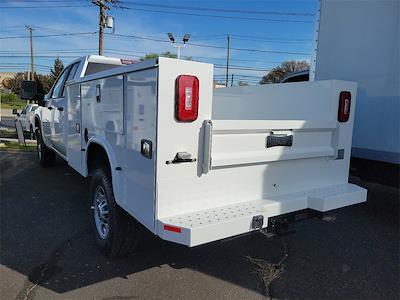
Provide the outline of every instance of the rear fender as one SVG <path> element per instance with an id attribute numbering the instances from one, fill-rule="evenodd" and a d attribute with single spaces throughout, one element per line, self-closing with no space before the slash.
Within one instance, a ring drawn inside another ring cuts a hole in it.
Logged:
<path id="1" fill-rule="evenodd" d="M 117 170 L 118 167 L 120 167 L 117 160 L 114 152 L 110 144 L 104 137 L 97 136 L 95 137 L 90 137 L 86 145 L 86 150 L 89 149 L 89 146 L 94 143 L 102 147 L 105 151 L 107 155 L 109 161 L 111 174 L 112 178 L 112 182 L 114 194 L 115 199 L 118 204 L 121 205 L 120 201 L 121 197 L 119 197 L 121 184 L 120 181 L 120 170 Z M 85 157 L 83 166 L 82 171 L 83 176 L 86 177 L 88 176 L 88 151 L 85 151 Z"/>

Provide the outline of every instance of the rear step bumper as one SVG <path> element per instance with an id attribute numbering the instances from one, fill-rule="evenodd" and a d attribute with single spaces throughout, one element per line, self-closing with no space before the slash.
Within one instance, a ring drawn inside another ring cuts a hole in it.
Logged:
<path id="1" fill-rule="evenodd" d="M 356 185 L 348 183 L 320 188 L 291 194 L 283 195 L 267 199 L 262 199 L 240 203 L 204 210 L 164 218 L 157 220 L 157 233 L 163 239 L 192 247 L 206 243 L 226 238 L 245 233 L 255 230 L 254 221 L 255 216 L 263 216 L 262 228 L 267 228 L 270 218 L 306 209 L 311 209 L 316 211 L 323 212 L 363 202 L 365 202 L 367 197 L 367 190 Z"/>

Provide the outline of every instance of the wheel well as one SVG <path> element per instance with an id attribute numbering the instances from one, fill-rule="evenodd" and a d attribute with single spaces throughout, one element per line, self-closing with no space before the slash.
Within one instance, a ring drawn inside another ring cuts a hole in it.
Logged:
<path id="1" fill-rule="evenodd" d="M 109 159 L 107 154 L 104 148 L 100 145 L 96 143 L 91 143 L 88 148 L 87 151 L 87 166 L 88 174 L 89 176 L 93 175 L 94 171 L 99 168 L 101 168 L 107 172 L 111 173 L 111 171 Z"/>

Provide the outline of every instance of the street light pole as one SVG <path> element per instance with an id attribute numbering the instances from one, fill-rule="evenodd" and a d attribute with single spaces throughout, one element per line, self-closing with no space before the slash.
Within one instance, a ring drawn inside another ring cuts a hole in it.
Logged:
<path id="1" fill-rule="evenodd" d="M 182 46 L 178 44 L 179 45 L 174 44 L 174 46 L 175 46 L 178 48 L 177 57 L 179 60 L 181 56 L 181 48 Z"/>
<path id="2" fill-rule="evenodd" d="M 167 33 L 168 36 L 174 47 L 178 49 L 177 52 L 177 58 L 180 59 L 181 55 L 181 48 L 184 47 L 189 40 L 190 36 L 190 34 L 185 34 L 182 40 L 183 42 L 183 44 L 177 44 L 175 43 L 175 39 L 172 34 L 173 33 Z"/>

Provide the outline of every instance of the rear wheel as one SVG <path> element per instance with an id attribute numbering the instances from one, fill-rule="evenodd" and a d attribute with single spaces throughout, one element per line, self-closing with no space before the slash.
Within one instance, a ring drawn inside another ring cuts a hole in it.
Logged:
<path id="1" fill-rule="evenodd" d="M 93 207 L 92 216 L 96 239 L 97 244 L 102 253 L 109 257 L 121 257 L 129 255 L 133 250 L 137 244 L 139 236 L 139 226 L 137 222 L 120 207 L 119 207 L 114 198 L 111 180 L 111 177 L 107 171 L 103 169 L 97 169 L 92 178 L 90 189 L 90 202 Z"/>
<path id="2" fill-rule="evenodd" d="M 50 167 L 55 165 L 56 160 L 56 156 L 55 152 L 50 149 L 44 144 L 41 133 L 39 129 L 36 130 L 37 144 L 37 150 L 38 160 L 41 166 L 45 168 L 46 167 Z"/>

